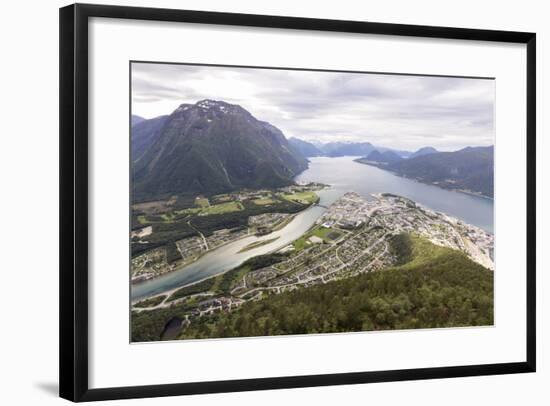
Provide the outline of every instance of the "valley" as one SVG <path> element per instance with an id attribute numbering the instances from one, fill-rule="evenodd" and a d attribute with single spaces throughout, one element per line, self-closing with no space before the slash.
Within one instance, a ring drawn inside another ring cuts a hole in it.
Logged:
<path id="1" fill-rule="evenodd" d="M 269 234 L 281 228 L 292 219 L 293 215 L 306 209 L 319 200 L 316 192 L 326 187 L 321 184 L 314 183 L 306 185 L 295 185 L 277 189 L 247 190 L 208 197 L 200 195 L 188 200 L 189 207 L 177 206 L 177 198 L 146 204 L 136 204 L 133 208 L 134 224 L 132 234 L 132 248 L 131 279 L 134 284 L 153 279 L 191 264 L 205 254 L 222 246 L 248 236 Z M 242 249 L 246 251 L 263 245 L 256 242 Z"/>
<path id="2" fill-rule="evenodd" d="M 230 337 L 492 324 L 494 254 L 493 217 L 493 147 L 468 147 L 452 152 L 442 152 L 427 146 L 414 151 L 386 148 L 366 142 L 334 141 L 314 144 L 297 138 L 287 138 L 277 127 L 258 119 L 239 105 L 208 99 L 192 104 L 183 103 L 170 114 L 147 120 L 137 117 L 132 128 L 132 201 L 130 238 L 131 328 L 132 342 L 196 338 Z"/>
<path id="3" fill-rule="evenodd" d="M 184 287 L 165 292 L 134 304 L 136 324 L 132 330 L 138 335 L 145 332 L 139 329 L 143 318 L 156 317 L 155 314 L 177 314 L 180 330 L 185 331 L 213 316 L 237 309 L 249 302 L 268 300 L 273 296 L 338 281 L 397 266 L 402 262 L 403 255 L 408 255 L 407 250 L 398 245 L 401 239 L 412 239 L 420 249 L 416 256 L 430 256 L 442 249 L 461 253 L 464 258 L 482 269 L 493 270 L 492 252 L 493 246 L 492 234 L 441 213 L 437 213 L 417 204 L 409 199 L 391 194 L 379 194 L 367 199 L 353 192 L 348 192 L 336 201 L 316 220 L 314 225 L 301 237 L 272 253 L 251 258 L 232 270 Z"/>

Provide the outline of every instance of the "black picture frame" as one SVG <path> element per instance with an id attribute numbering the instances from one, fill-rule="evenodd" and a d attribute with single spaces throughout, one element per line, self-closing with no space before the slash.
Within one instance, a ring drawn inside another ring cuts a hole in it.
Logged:
<path id="1" fill-rule="evenodd" d="M 75 4 L 60 8 L 60 252 L 60 361 L 60 396 L 74 402 L 227 392 L 410 380 L 534 372 L 536 367 L 536 228 L 535 144 L 536 100 L 536 35 L 532 33 L 350 21 L 195 11 L 82 4 Z M 90 389 L 88 383 L 88 142 L 88 21 L 91 17 L 192 23 L 337 32 L 517 43 L 526 45 L 527 110 L 527 245 L 526 282 L 527 292 L 526 354 L 523 362 L 347 373 L 300 376 L 285 376 L 250 379 Z"/>

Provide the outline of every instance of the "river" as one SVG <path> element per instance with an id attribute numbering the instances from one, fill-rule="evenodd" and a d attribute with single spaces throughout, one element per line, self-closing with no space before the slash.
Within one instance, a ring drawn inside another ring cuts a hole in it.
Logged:
<path id="1" fill-rule="evenodd" d="M 409 198 L 433 210 L 442 212 L 489 231 L 493 233 L 493 200 L 485 198 L 447 190 L 394 175 L 390 172 L 371 166 L 354 162 L 354 157 L 341 157 L 335 158 L 318 157 L 310 159 L 309 168 L 295 179 L 299 182 L 319 182 L 331 185 L 330 189 L 318 192 L 321 205 L 327 206 L 348 191 L 354 191 L 366 197 L 373 193 L 389 192 Z M 291 222 L 283 228 L 268 235 L 258 237 L 252 235 L 225 245 L 206 254 L 194 263 L 183 268 L 154 279 L 131 286 L 131 297 L 132 301 L 148 297 L 233 269 L 251 257 L 264 254 L 283 247 L 298 238 L 310 228 L 325 209 L 319 206 L 313 206 L 296 215 Z M 277 237 L 275 241 L 244 252 L 239 252 L 242 248 L 254 242 L 273 239 Z"/>

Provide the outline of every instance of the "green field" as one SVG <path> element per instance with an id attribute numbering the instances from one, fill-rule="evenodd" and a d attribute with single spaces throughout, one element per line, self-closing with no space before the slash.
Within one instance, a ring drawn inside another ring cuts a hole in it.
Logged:
<path id="1" fill-rule="evenodd" d="M 190 208 L 177 212 L 179 214 L 197 214 L 201 216 L 212 215 L 217 214 L 221 214 L 233 212 L 244 210 L 243 206 L 240 202 L 232 201 L 230 202 L 222 203 L 199 208 Z"/>
<path id="2" fill-rule="evenodd" d="M 264 198 L 266 199 L 259 199 L 253 200 L 253 203 L 257 205 L 267 205 L 274 204 L 275 202 L 275 200 L 268 198 Z"/>
<path id="3" fill-rule="evenodd" d="M 342 233 L 334 228 L 326 227 L 320 226 L 322 227 L 316 227 L 316 228 L 312 230 L 312 235 L 316 235 L 317 237 L 321 238 L 326 241 L 330 241 L 335 240 L 342 235 Z"/>
<path id="4" fill-rule="evenodd" d="M 225 194 L 220 194 L 222 195 L 217 195 L 212 197 L 211 200 L 212 200 L 216 203 L 221 203 L 231 201 L 232 198 L 231 195 Z"/>
<path id="5" fill-rule="evenodd" d="M 231 200 L 231 195 L 217 195 L 210 200 L 207 198 L 195 198 L 194 203 L 196 207 L 189 207 L 178 210 L 168 211 L 161 214 L 139 214 L 136 221 L 141 225 L 166 223 L 170 224 L 185 220 L 187 216 L 203 216 L 227 214 L 246 210 L 242 202 Z M 280 205 L 289 202 L 309 205 L 319 200 L 318 197 L 314 192 L 300 192 L 292 194 L 281 193 L 273 196 L 256 199 L 250 201 L 255 206 L 263 207 L 261 206 Z M 267 208 L 262 210 L 268 210 Z"/>
<path id="6" fill-rule="evenodd" d="M 230 202 L 218 204 L 201 209 L 199 215 L 206 215 L 221 214 L 239 211 L 245 210 L 243 206 L 240 202 L 233 201 Z"/>
<path id="7" fill-rule="evenodd" d="M 177 217 L 181 217 L 183 215 L 193 215 L 206 216 L 210 215 L 230 213 L 244 210 L 243 205 L 239 202 L 232 201 L 230 202 L 213 205 L 209 205 L 207 198 L 198 200 L 204 200 L 201 207 L 190 208 L 164 213 L 155 218 L 151 218 L 151 216 L 142 215 L 138 216 L 138 222 L 141 224 L 147 224 L 163 222 L 166 223 L 172 223 L 176 221 Z"/>
<path id="8" fill-rule="evenodd" d="M 195 200 L 195 204 L 200 207 L 203 208 L 209 207 L 210 205 L 210 203 L 208 199 L 206 198 L 198 198 Z"/>
<path id="9" fill-rule="evenodd" d="M 295 202 L 307 205 L 317 202 L 319 198 L 318 197 L 316 193 L 314 192 L 306 191 L 308 192 L 299 192 L 291 194 L 282 194 L 281 197 L 289 201 Z"/>
<path id="10" fill-rule="evenodd" d="M 164 222 L 171 222 L 173 221 L 175 216 L 173 212 L 168 212 L 170 213 L 164 213 L 160 215 L 160 216 Z"/>
<path id="11" fill-rule="evenodd" d="M 138 217 L 138 221 L 139 223 L 144 225 L 145 224 L 149 224 L 145 215 L 139 215 Z"/>
<path id="12" fill-rule="evenodd" d="M 312 236 L 316 236 L 322 239 L 326 242 L 331 242 L 340 237 L 341 236 L 341 232 L 337 230 L 320 226 L 316 226 L 294 242 L 293 244 L 296 251 L 299 251 L 311 245 L 306 242 Z"/>

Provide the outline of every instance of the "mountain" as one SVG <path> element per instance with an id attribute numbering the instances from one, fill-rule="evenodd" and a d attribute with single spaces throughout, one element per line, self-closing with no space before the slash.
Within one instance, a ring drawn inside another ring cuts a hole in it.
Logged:
<path id="1" fill-rule="evenodd" d="M 242 107 L 220 101 L 203 100 L 194 104 L 182 104 L 167 118 L 154 142 L 135 163 L 133 175 L 135 200 L 149 199 L 172 194 L 220 193 L 245 188 L 260 188 L 279 187 L 292 184 L 295 176 L 307 167 L 307 159 L 293 151 L 282 132 L 271 124 L 258 120 Z"/>
<path id="2" fill-rule="evenodd" d="M 324 144 L 323 142 L 317 140 L 313 140 L 309 142 L 312 144 L 320 150 L 321 150 L 321 149 Z"/>
<path id="3" fill-rule="evenodd" d="M 146 119 L 140 116 L 136 115 L 131 115 L 131 125 L 132 127 L 146 120 Z"/>
<path id="4" fill-rule="evenodd" d="M 439 152 L 435 148 L 431 147 L 424 147 L 419 149 L 410 155 L 409 158 L 414 158 L 418 156 L 428 155 L 431 154 Z"/>
<path id="5" fill-rule="evenodd" d="M 376 145 L 373 146 L 380 152 L 391 151 L 393 152 L 402 158 L 406 158 L 411 156 L 413 152 L 405 150 L 400 150 L 384 147 Z"/>
<path id="6" fill-rule="evenodd" d="M 389 164 L 397 162 L 403 159 L 398 155 L 398 154 L 390 150 L 381 153 L 377 150 L 373 150 L 366 158 L 360 158 L 370 162 L 375 162 L 385 164 Z"/>
<path id="7" fill-rule="evenodd" d="M 305 157 L 311 157 L 322 156 L 323 152 L 312 143 L 296 138 L 292 137 L 287 140 L 289 144 L 294 151 Z"/>
<path id="8" fill-rule="evenodd" d="M 383 158 L 382 153 L 377 150 L 373 150 L 367 157 L 359 158 L 366 161 L 377 162 L 381 162 Z"/>
<path id="9" fill-rule="evenodd" d="M 292 145 L 306 157 L 325 156 L 331 157 L 350 156 L 366 156 L 371 152 L 376 150 L 382 153 L 388 151 L 394 153 L 400 157 L 405 158 L 411 156 L 412 152 L 404 150 L 399 150 L 382 146 L 374 145 L 368 142 L 332 142 L 324 143 L 316 140 L 310 141 L 306 141 L 296 138 L 290 138 L 288 142 Z"/>
<path id="10" fill-rule="evenodd" d="M 402 176 L 413 178 L 426 183 L 433 183 L 445 188 L 467 190 L 490 197 L 494 196 L 494 146 L 486 147 L 469 147 L 453 152 L 438 152 L 407 159 L 388 165 L 389 169 Z"/>
<path id="11" fill-rule="evenodd" d="M 143 154 L 156 140 L 160 134 L 163 126 L 169 116 L 161 116 L 151 119 L 142 121 L 134 125 L 131 130 L 131 157 L 133 163 L 140 158 Z"/>
<path id="12" fill-rule="evenodd" d="M 370 153 L 376 149 L 371 143 L 367 142 L 330 142 L 322 145 L 321 149 L 325 155 L 330 157 L 353 156 L 366 156 Z"/>

